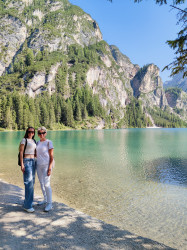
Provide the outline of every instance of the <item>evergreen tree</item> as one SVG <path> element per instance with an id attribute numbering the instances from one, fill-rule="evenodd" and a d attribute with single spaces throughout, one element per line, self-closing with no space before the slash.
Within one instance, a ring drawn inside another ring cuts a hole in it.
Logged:
<path id="1" fill-rule="evenodd" d="M 2 117 L 2 101 L 0 97 L 0 125 L 1 127 Z"/>
<path id="2" fill-rule="evenodd" d="M 55 115 L 54 108 L 52 104 L 53 103 L 51 103 L 49 111 L 49 118 L 50 116 L 49 123 L 49 128 L 52 129 L 53 129 L 53 127 L 55 123 Z"/>
<path id="3" fill-rule="evenodd" d="M 93 99 L 94 98 L 95 113 L 96 116 L 102 116 L 103 114 L 103 109 L 99 99 L 99 96 L 98 95 L 94 95 Z"/>
<path id="4" fill-rule="evenodd" d="M 70 100 L 71 99 L 68 99 L 67 104 L 67 119 L 66 124 L 67 126 L 74 127 L 74 122 L 73 113 L 72 104 Z"/>
<path id="5" fill-rule="evenodd" d="M 34 55 L 32 50 L 28 48 L 27 50 L 26 59 L 26 65 L 29 66 L 33 64 L 34 62 Z"/>
<path id="6" fill-rule="evenodd" d="M 32 124 L 29 124 L 30 114 L 30 113 L 27 103 L 26 105 L 26 102 L 23 106 L 23 121 L 22 128 L 25 129 L 30 125 Z"/>
<path id="7" fill-rule="evenodd" d="M 39 51 L 36 56 L 36 61 L 41 61 L 43 59 L 41 51 Z"/>
<path id="8" fill-rule="evenodd" d="M 49 126 L 49 114 L 46 103 L 45 103 L 43 99 L 40 105 L 41 114 L 40 117 L 40 124 L 47 127 Z"/>
<path id="9" fill-rule="evenodd" d="M 82 118 L 85 120 L 87 120 L 88 116 L 88 112 L 85 104 L 84 104 L 82 112 Z"/>
<path id="10" fill-rule="evenodd" d="M 88 114 L 91 116 L 95 116 L 96 110 L 94 100 L 95 99 L 91 98 L 87 106 Z"/>
<path id="11" fill-rule="evenodd" d="M 35 123 L 37 122 L 36 116 L 36 112 L 35 108 L 34 99 L 33 98 L 29 98 L 28 97 L 27 102 L 29 106 L 29 110 L 31 115 L 30 116 L 30 123 L 33 124 L 34 128 L 35 127 L 39 124 Z"/>
<path id="12" fill-rule="evenodd" d="M 40 115 L 41 117 L 40 107 L 39 103 L 38 98 L 35 98 L 34 105 L 35 103 L 35 110 L 34 125 L 35 127 L 39 127 L 40 125 Z"/>
<path id="13" fill-rule="evenodd" d="M 86 83 L 85 88 L 83 94 L 83 103 L 87 106 L 90 101 L 91 97 L 89 87 Z"/>
<path id="14" fill-rule="evenodd" d="M 5 118 L 6 108 L 7 100 L 6 96 L 2 96 L 1 101 L 1 120 L 0 121 L 1 127 L 5 127 Z"/>
<path id="15" fill-rule="evenodd" d="M 16 113 L 16 122 L 18 129 L 24 129 L 23 126 L 23 102 L 21 96 L 22 95 L 20 95 L 16 93 L 16 95 L 15 93 L 13 97 L 14 103 L 13 101 L 14 105 L 14 109 Z"/>
<path id="16" fill-rule="evenodd" d="M 67 115 L 68 113 L 67 108 L 67 104 L 64 99 L 61 104 L 61 121 L 63 124 L 67 124 Z"/>
<path id="17" fill-rule="evenodd" d="M 75 107 L 74 116 L 76 121 L 81 121 L 82 119 L 81 109 L 78 97 L 78 96 L 77 94 L 75 101 Z"/>
<path id="18" fill-rule="evenodd" d="M 65 90 L 64 88 L 66 83 L 67 75 L 67 67 L 65 66 L 61 67 L 60 67 L 56 76 L 56 83 L 57 93 L 62 93 L 60 94 L 64 95 Z"/>
<path id="19" fill-rule="evenodd" d="M 4 119 L 4 123 L 5 127 L 11 130 L 12 130 L 13 126 L 13 120 L 12 113 L 9 105 L 8 107 L 7 105 Z"/>
<path id="20" fill-rule="evenodd" d="M 60 123 L 61 119 L 61 107 L 58 103 L 56 110 L 56 122 L 59 123 Z"/>
<path id="21" fill-rule="evenodd" d="M 12 110 L 12 129 L 17 130 L 16 118 L 16 114 L 15 110 Z"/>

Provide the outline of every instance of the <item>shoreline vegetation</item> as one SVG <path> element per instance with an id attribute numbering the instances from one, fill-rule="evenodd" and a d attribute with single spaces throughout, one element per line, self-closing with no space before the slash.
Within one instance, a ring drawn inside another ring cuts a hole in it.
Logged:
<path id="1" fill-rule="evenodd" d="M 120 130 L 118 129 L 104 129 L 106 128 L 100 129 L 78 129 L 72 128 L 68 128 L 66 129 L 57 129 L 51 130 L 53 129 L 48 129 L 48 133 L 50 130 L 50 132 L 61 131 L 71 131 L 75 130 L 79 131 L 86 130 L 97 130 L 95 131 L 100 130 Z M 172 128 L 156 127 L 157 126 L 153 127 L 139 128 L 121 128 L 124 129 L 187 129 L 185 128 Z M 14 130 L 2 129 L 2 131 L 0 127 L 0 132 L 22 132 L 20 131 L 24 132 L 26 130 Z"/>
<path id="2" fill-rule="evenodd" d="M 75 130 L 79 131 L 86 130 L 110 130 L 108 129 L 76 129 L 72 128 L 70 129 L 56 129 L 54 130 L 48 129 L 48 133 L 50 130 L 50 132 L 61 131 L 71 131 Z M 14 130 L 2 129 L 2 131 L 0 127 L 0 132 L 22 132 L 20 131 L 24 132 L 26 130 Z M 142 128 L 145 129 L 158 129 L 163 127 L 145 127 L 147 128 Z M 125 129 L 130 129 L 128 128 L 122 128 Z M 117 129 L 111 129 L 114 130 L 119 130 Z M 136 129 L 140 129 L 138 128 L 133 128 Z"/>
<path id="3" fill-rule="evenodd" d="M 38 96 L 34 99 L 26 95 L 24 96 L 15 91 L 11 93 L 3 92 L 0 91 L 0 130 L 4 129 L 15 130 L 25 130 L 28 126 L 37 127 L 43 125 L 48 129 L 55 130 L 78 129 L 110 129 L 133 128 L 142 128 L 158 126 L 158 127 L 171 128 L 187 127 L 187 123 L 180 118 L 179 116 L 169 111 L 169 109 L 162 110 L 155 107 L 153 111 L 150 107 L 147 111 L 143 106 L 142 102 L 133 98 L 131 100 L 123 111 L 112 109 L 110 109 L 112 113 L 109 113 L 109 108 L 101 106 L 98 95 L 93 95 L 92 90 L 87 84 L 85 88 L 76 90 L 75 96 L 65 101 L 62 96 L 59 96 L 57 92 L 51 96 L 47 93 Z"/>
<path id="4" fill-rule="evenodd" d="M 48 213 L 43 213 L 43 206 L 35 206 L 35 213 L 31 214 L 25 212 L 22 208 L 24 193 L 23 189 L 19 187 L 6 182 L 0 179 L 0 191 L 1 189 L 0 200 L 1 205 L 0 212 L 0 222 L 2 225 L 0 228 L 1 239 L 0 248 L 18 249 L 39 249 L 43 248 L 52 249 L 166 249 L 164 250 L 174 249 L 165 245 L 147 238 L 135 235 L 126 230 L 122 230 L 117 227 L 73 209 L 62 203 L 56 202 L 53 203 L 53 209 Z M 36 197 L 37 201 L 41 199 L 40 197 Z"/>
<path id="5" fill-rule="evenodd" d="M 160 127 L 155 125 L 155 126 L 144 127 L 142 128 L 135 127 L 119 128 L 76 128 L 68 127 L 64 126 L 64 128 L 58 129 L 48 129 L 50 128 L 46 129 L 51 132 L 60 131 L 70 131 L 77 130 L 75 131 L 90 130 L 111 130 L 128 129 L 184 129 L 187 127 L 172 127 L 174 128 L 170 127 L 169 128 L 167 127 Z M 20 130 L 16 129 L 18 130 L 2 128 L 0 126 L 0 132 L 22 132 L 20 131 L 24 132 L 26 130 Z M 36 128 L 35 128 L 36 130 L 38 129 Z"/>

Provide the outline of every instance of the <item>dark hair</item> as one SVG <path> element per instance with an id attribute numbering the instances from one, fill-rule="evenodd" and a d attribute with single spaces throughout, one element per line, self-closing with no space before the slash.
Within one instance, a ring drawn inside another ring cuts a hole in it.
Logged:
<path id="1" fill-rule="evenodd" d="M 26 130 L 24 137 L 24 138 L 28 138 L 28 130 L 30 129 L 34 129 L 34 134 L 32 138 L 33 140 L 35 136 L 35 129 L 32 127 L 28 127 Z"/>

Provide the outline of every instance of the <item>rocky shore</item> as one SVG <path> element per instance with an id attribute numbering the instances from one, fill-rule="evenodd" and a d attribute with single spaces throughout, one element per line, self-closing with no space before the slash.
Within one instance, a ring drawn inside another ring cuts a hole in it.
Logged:
<path id="1" fill-rule="evenodd" d="M 138 236 L 97 219 L 84 214 L 69 207 L 62 203 L 53 202 L 54 207 L 53 210 L 48 213 L 43 212 L 44 206 L 35 206 L 35 212 L 32 214 L 25 212 L 22 207 L 24 194 L 24 191 L 20 188 L 0 180 L 0 249 L 14 250 L 28 249 L 74 249 L 78 250 L 83 249 L 126 249 L 130 250 L 143 249 L 173 249 L 164 245 L 146 238 Z M 37 197 L 38 201 L 41 198 Z"/>

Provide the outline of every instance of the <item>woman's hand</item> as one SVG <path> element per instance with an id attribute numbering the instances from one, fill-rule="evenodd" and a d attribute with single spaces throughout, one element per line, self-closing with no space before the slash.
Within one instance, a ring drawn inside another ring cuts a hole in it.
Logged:
<path id="1" fill-rule="evenodd" d="M 20 147 L 20 155 L 21 167 L 21 171 L 24 173 L 25 172 L 25 168 L 23 162 L 23 154 L 25 145 L 23 144 L 21 144 Z"/>
<path id="2" fill-rule="evenodd" d="M 51 168 L 49 168 L 47 174 L 49 177 L 51 174 Z"/>
<path id="3" fill-rule="evenodd" d="M 25 168 L 23 164 L 21 167 L 21 171 L 24 173 L 25 172 Z"/>
<path id="4" fill-rule="evenodd" d="M 51 174 L 52 168 L 53 158 L 54 160 L 53 155 L 53 149 L 49 149 L 49 155 L 50 159 L 49 166 L 47 174 L 49 177 Z"/>

